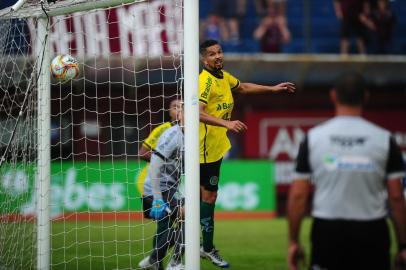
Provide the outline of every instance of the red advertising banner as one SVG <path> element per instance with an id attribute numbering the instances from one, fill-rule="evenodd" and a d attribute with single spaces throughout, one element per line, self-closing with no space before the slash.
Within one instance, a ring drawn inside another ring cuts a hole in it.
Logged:
<path id="1" fill-rule="evenodd" d="M 76 56 L 86 57 L 90 58 L 95 57 L 106 57 L 110 55 L 116 55 L 124 57 L 158 57 L 165 54 L 177 53 L 182 50 L 182 43 L 180 42 L 182 33 L 182 9 L 177 6 L 176 1 L 149 1 L 144 3 L 138 3 L 110 9 L 100 10 L 89 12 L 80 12 L 69 15 L 57 16 L 51 18 L 51 26 L 49 36 L 49 41 L 51 49 L 51 53 L 55 54 L 62 53 L 69 53 Z M 35 21 L 31 19 L 27 24 L 31 37 L 31 41 L 35 39 L 36 32 Z M 31 52 L 35 52 L 36 42 L 33 42 Z"/>
<path id="2" fill-rule="evenodd" d="M 288 112 L 248 112 L 245 116 L 245 121 L 249 128 L 245 136 L 244 146 L 246 158 L 255 158 L 270 159 L 275 161 L 275 179 L 278 184 L 290 183 L 291 177 L 291 173 L 293 169 L 293 165 L 298 149 L 300 143 L 309 129 L 318 124 L 329 119 L 334 115 L 334 111 L 290 111 Z M 403 151 L 406 157 L 406 111 L 375 111 L 366 113 L 365 118 L 384 128 L 388 129 L 392 132 Z"/>

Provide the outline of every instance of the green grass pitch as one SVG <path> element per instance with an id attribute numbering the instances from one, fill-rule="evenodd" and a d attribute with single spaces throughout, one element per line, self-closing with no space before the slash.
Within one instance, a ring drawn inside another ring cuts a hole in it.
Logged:
<path id="1" fill-rule="evenodd" d="M 52 269 L 76 269 L 80 270 L 95 269 L 136 269 L 139 261 L 147 254 L 151 247 L 152 238 L 154 231 L 154 223 L 147 221 L 143 225 L 139 221 L 99 222 L 70 222 L 53 222 L 52 227 Z M 287 220 L 279 217 L 274 219 L 252 220 L 220 220 L 216 222 L 215 233 L 215 242 L 222 255 L 231 263 L 232 269 L 244 270 L 253 269 L 266 269 L 281 270 L 286 269 L 287 237 Z M 310 220 L 308 219 L 303 223 L 301 238 L 307 254 L 309 256 L 309 236 Z M 201 270 L 210 270 L 219 269 L 206 260 L 201 260 Z M 394 243 L 392 248 L 394 252 Z"/>

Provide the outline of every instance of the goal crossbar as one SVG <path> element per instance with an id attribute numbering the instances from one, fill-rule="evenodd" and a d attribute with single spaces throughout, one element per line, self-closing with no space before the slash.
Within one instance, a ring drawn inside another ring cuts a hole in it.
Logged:
<path id="1" fill-rule="evenodd" d="M 83 12 L 98 9 L 112 7 L 120 5 L 141 2 L 145 2 L 145 0 L 65 0 L 52 3 L 44 2 L 44 6 L 45 10 L 49 16 L 56 16 L 69 14 L 77 12 Z M 42 9 L 40 1 L 35 1 L 34 3 L 31 1 L 27 1 L 17 10 L 12 10 L 12 7 L 10 7 L 0 10 L 0 18 L 8 19 L 9 18 L 18 18 L 39 17 L 47 16 Z"/>

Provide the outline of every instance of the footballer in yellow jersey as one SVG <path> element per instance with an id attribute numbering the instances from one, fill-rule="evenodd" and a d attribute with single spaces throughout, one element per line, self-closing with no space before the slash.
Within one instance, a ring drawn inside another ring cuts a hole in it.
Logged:
<path id="1" fill-rule="evenodd" d="M 239 133 L 244 131 L 248 128 L 244 123 L 238 120 L 233 120 L 231 115 L 234 104 L 233 94 L 236 93 L 248 94 L 286 91 L 290 92 L 294 92 L 295 88 L 294 84 L 289 82 L 285 82 L 274 86 L 270 86 L 241 82 L 229 73 L 223 70 L 223 60 L 224 56 L 220 44 L 214 40 L 206 40 L 200 46 L 200 53 L 201 59 L 204 69 L 199 75 L 199 79 L 200 143 L 200 189 L 201 193 L 200 218 L 203 243 L 200 253 L 202 257 L 209 259 L 214 264 L 222 268 L 228 268 L 230 264 L 220 256 L 219 252 L 214 246 L 213 240 L 214 234 L 214 211 L 217 194 L 222 158 L 231 147 L 230 142 L 227 136 L 227 131 Z"/>
<path id="2" fill-rule="evenodd" d="M 178 99 L 171 101 L 169 108 L 169 114 L 172 122 L 166 122 L 160 125 L 153 129 L 149 136 L 145 139 L 139 151 L 138 155 L 143 159 L 148 162 L 150 161 L 151 152 L 155 150 L 159 138 L 165 130 L 172 126 L 173 123 L 177 121 L 176 117 L 178 112 L 182 107 L 182 102 Z M 149 164 L 147 163 L 145 167 L 141 170 L 137 176 L 136 182 L 137 184 L 137 188 L 141 196 L 143 194 L 144 186 L 145 179 L 149 168 Z"/>
<path id="3" fill-rule="evenodd" d="M 238 88 L 240 84 L 239 80 L 227 72 L 223 70 L 216 73 L 203 69 L 199 76 L 199 101 L 206 105 L 205 112 L 212 116 L 226 120 L 230 120 L 234 104 L 232 90 Z M 226 133 L 228 129 L 224 127 L 211 125 L 201 122 L 199 131 L 200 135 L 200 163 L 210 163 L 220 160 L 226 153 L 230 149 L 231 145 Z"/>

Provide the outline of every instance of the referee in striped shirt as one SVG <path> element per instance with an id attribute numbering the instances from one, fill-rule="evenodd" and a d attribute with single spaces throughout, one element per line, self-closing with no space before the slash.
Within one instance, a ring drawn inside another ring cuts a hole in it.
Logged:
<path id="1" fill-rule="evenodd" d="M 379 127 L 361 117 L 362 106 L 367 97 L 365 82 L 360 74 L 349 73 L 340 77 L 330 95 L 336 109 L 336 117 L 309 130 L 299 149 L 296 166 L 296 176 L 292 184 L 288 201 L 289 244 L 288 253 L 289 270 L 298 269 L 299 262 L 303 257 L 303 250 L 299 242 L 300 225 L 305 214 L 312 183 L 315 187 L 311 213 L 313 218 L 311 237 L 311 254 L 310 269 L 343 270 L 361 269 L 376 270 L 391 270 L 390 253 L 390 236 L 387 221 L 387 202 L 397 238 L 398 250 L 396 257 L 397 269 L 405 269 L 406 257 L 406 205 L 401 180 L 405 175 L 404 162 L 399 148 L 389 131 Z"/>

